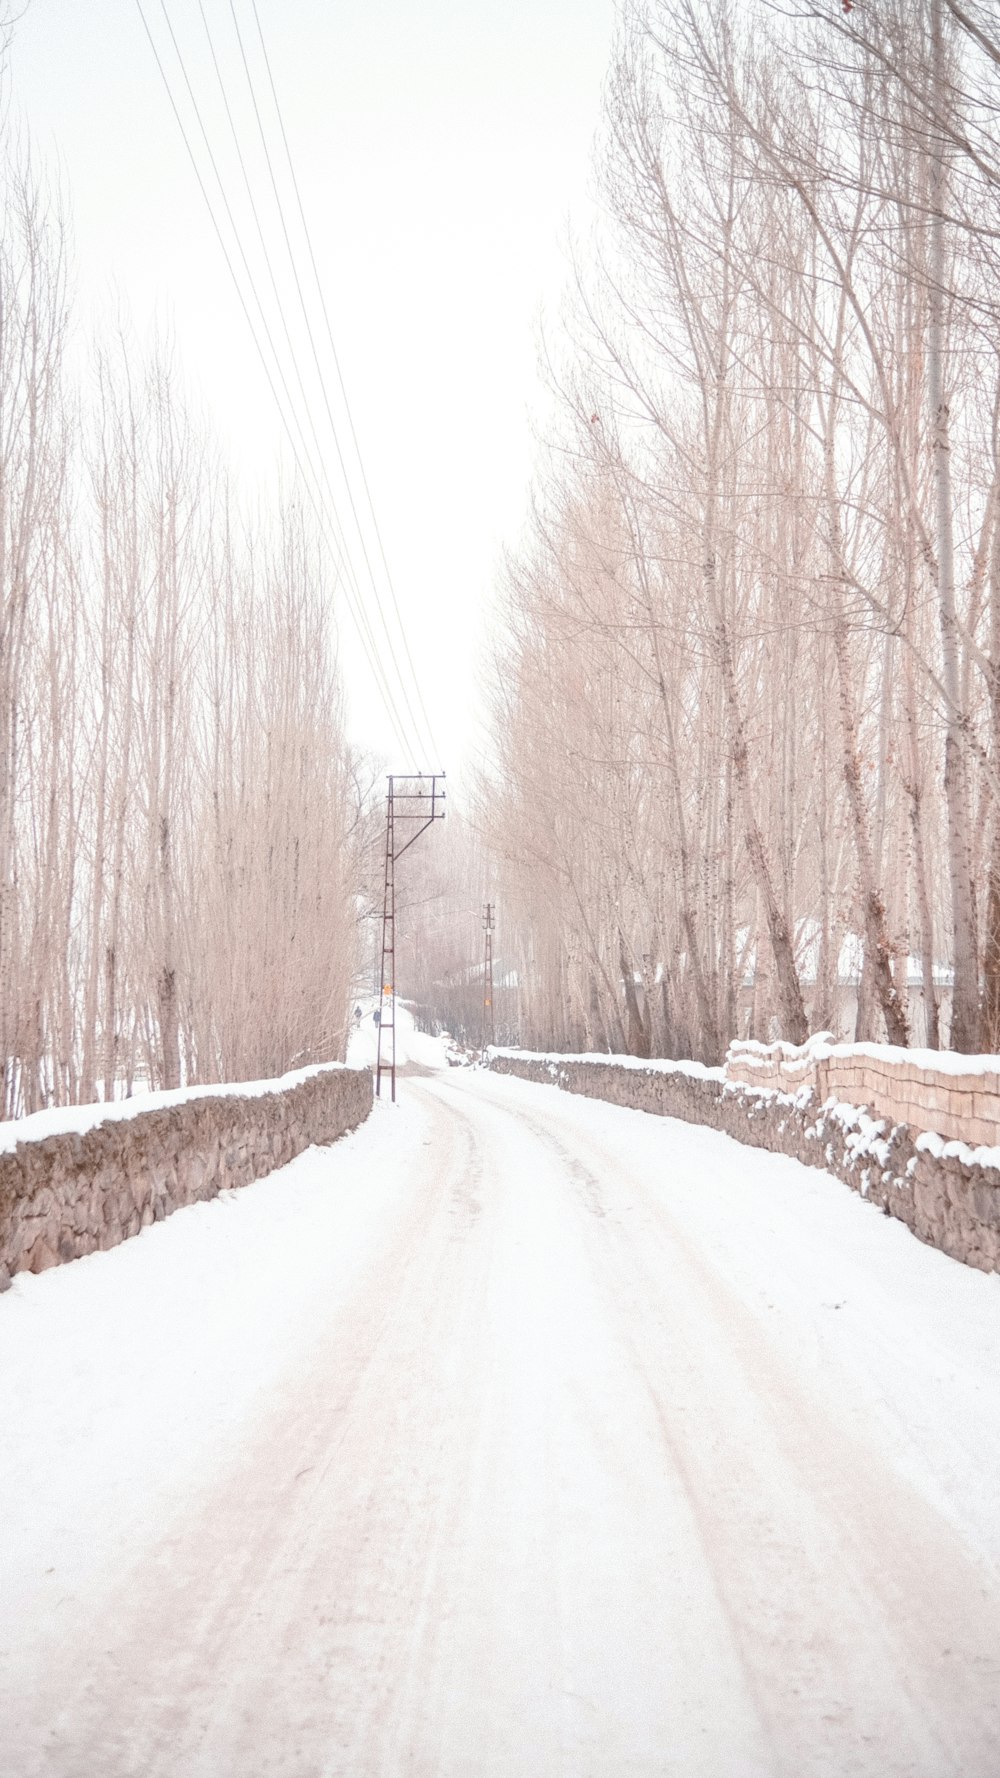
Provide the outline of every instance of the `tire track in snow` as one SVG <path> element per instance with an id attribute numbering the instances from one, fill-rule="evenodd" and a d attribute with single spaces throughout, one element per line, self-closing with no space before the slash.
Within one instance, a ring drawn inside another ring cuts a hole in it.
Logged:
<path id="1" fill-rule="evenodd" d="M 645 1381 L 670 1462 L 683 1479 L 705 1554 L 749 1672 L 777 1773 L 957 1775 L 1000 1772 L 1000 1593 L 997 1586 L 997 1554 L 971 1551 L 949 1522 L 897 1471 L 879 1431 L 854 1413 L 852 1399 L 819 1399 L 786 1345 L 776 1344 L 766 1319 L 739 1299 L 672 1205 L 669 1187 L 623 1165 L 620 1151 L 580 1130 L 572 1098 L 561 1100 L 544 1088 L 544 1116 L 519 1097 L 515 1113 L 557 1155 L 578 1185 L 595 1275 L 605 1281 L 609 1313 L 618 1311 L 619 1337 Z M 666 1165 L 677 1142 L 670 1120 L 657 1120 Z M 705 1132 L 736 1165 L 745 1151 L 712 1132 Z"/>
<path id="2" fill-rule="evenodd" d="M 730 1170 L 751 1199 L 763 1162 L 723 1138 L 581 1101 L 483 1075 L 407 1081 L 402 1115 L 379 1113 L 371 1151 L 393 1175 L 378 1241 L 362 1246 L 350 1287 L 308 1301 L 311 1334 L 243 1420 L 243 1450 L 223 1464 L 207 1445 L 186 1501 L 137 1557 L 124 1551 L 116 1585 L 76 1598 L 39 1633 L 31 1685 L 6 1696 L 5 1769 L 25 1778 L 596 1778 L 949 1778 L 995 1778 L 998 1682 L 982 1660 L 1000 1645 L 995 1562 L 1000 1542 L 975 1544 L 935 1503 L 930 1445 L 926 1489 L 918 1488 L 850 1366 L 817 1366 L 793 1292 L 785 1291 L 782 1331 L 753 1303 L 717 1222 L 694 1211 Z M 757 1235 L 752 1258 L 764 1290 L 779 1297 L 775 1257 L 792 1237 Z"/>

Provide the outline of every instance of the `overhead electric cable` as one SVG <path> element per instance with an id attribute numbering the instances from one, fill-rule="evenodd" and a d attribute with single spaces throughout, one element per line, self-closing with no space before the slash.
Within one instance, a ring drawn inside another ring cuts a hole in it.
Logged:
<path id="1" fill-rule="evenodd" d="M 278 283 L 271 255 L 265 235 L 228 93 L 203 1 L 199 0 L 199 9 L 213 65 L 257 235 L 284 335 L 293 371 L 304 409 L 309 431 L 327 490 L 344 556 L 358 602 L 364 608 L 364 598 L 353 563 L 344 526 L 337 508 L 337 497 L 326 466 L 325 454 L 317 432 L 315 420 Z M 419 737 L 420 727 L 411 703 L 405 679 L 400 669 L 375 588 L 376 601 L 386 634 L 391 660 L 398 679 L 401 693 L 414 735 Z M 328 399 L 326 399 L 327 411 L 356 526 L 357 517 Z M 373 648 L 378 646 L 366 614 L 366 623 Z M 301 300 L 301 289 L 293 260 L 292 267 Z M 322 368 L 316 363 L 325 399 L 326 391 L 322 379 Z M 303 305 L 305 320 L 311 336 L 308 313 Z M 265 154 L 270 164 L 266 141 L 262 137 Z M 281 219 L 286 241 L 290 248 L 282 214 Z M 237 34 L 242 55 L 242 43 L 237 24 Z M 251 95 L 257 112 L 256 99 L 251 86 Z M 227 213 L 232 221 L 231 206 L 227 204 Z M 246 253 L 241 250 L 241 256 L 247 265 Z M 275 191 L 276 200 L 280 208 L 280 198 Z M 287 383 L 283 378 L 283 386 L 287 389 Z M 269 335 L 273 349 L 273 337 Z M 191 84 L 187 81 L 190 93 Z"/>
<path id="2" fill-rule="evenodd" d="M 315 472 L 310 463 L 307 474 L 288 416 L 275 384 L 274 376 L 244 293 L 162 59 L 140 0 L 136 0 L 137 9 L 211 222 L 299 472 L 322 531 L 333 548 L 335 562 L 342 578 L 342 589 L 364 653 L 397 740 L 405 754 L 417 765 L 419 750 L 403 732 L 394 697 L 383 670 L 373 632 L 359 596 L 358 609 L 349 589 L 353 571 L 347 559 L 346 548 L 329 529 L 330 519 L 311 482 Z M 160 2 L 208 151 L 209 157 L 247 274 L 280 381 L 296 422 L 303 453 L 308 457 L 308 451 L 266 319 L 221 180 L 164 3 Z"/>
<path id="3" fill-rule="evenodd" d="M 402 639 L 428 736 L 436 752 L 436 742 L 414 665 L 358 441 L 335 342 L 324 290 L 317 263 L 283 115 L 256 0 L 251 0 L 259 41 L 283 144 L 287 163 L 322 313 L 327 337 L 369 511 Z M 268 154 L 268 167 L 276 190 L 273 172 Z M 234 0 L 229 0 L 232 11 Z"/>
<path id="4" fill-rule="evenodd" d="M 281 361 L 248 258 L 241 237 L 201 112 L 187 69 L 186 63 L 171 22 L 165 0 L 160 0 L 160 5 L 188 94 L 205 146 L 209 161 L 249 284 L 250 289 L 287 403 L 294 419 L 301 449 L 309 461 L 310 469 L 318 484 L 315 466 L 311 460 L 302 427 Z M 340 569 L 344 576 L 353 581 L 355 594 L 363 611 L 363 601 L 337 511 L 335 498 L 322 458 L 322 453 L 313 427 L 314 438 L 331 499 L 335 532 L 338 541 L 337 552 Z M 372 647 L 376 646 L 365 612 L 365 622 Z M 207 202 L 211 208 L 206 189 L 199 176 L 199 183 Z M 186 145 L 191 155 L 191 145 L 185 134 Z M 222 236 L 213 214 L 216 232 Z M 301 462 L 296 454 L 296 460 L 301 472 Z M 174 103 L 175 116 L 179 110 Z M 168 94 L 173 102 L 168 83 Z M 160 62 L 161 74 L 165 71 Z M 260 352 L 259 341 L 255 341 Z M 283 420 L 287 427 L 287 422 L 282 414 Z M 281 307 L 278 296 L 279 312 Z M 233 269 L 230 261 L 231 275 Z M 285 329 L 288 337 L 287 323 Z"/>
<path id="5" fill-rule="evenodd" d="M 420 730 L 426 733 L 434 751 L 434 740 L 385 558 L 385 553 L 353 425 L 282 117 L 278 119 L 363 484 L 368 500 L 403 644 L 423 722 L 418 721 L 405 676 L 401 669 L 392 635 L 381 600 L 342 451 L 294 252 L 293 250 L 252 74 L 236 14 L 232 12 L 240 50 L 273 192 L 352 514 L 412 736 L 405 742 L 404 751 L 410 753 L 415 761 L 421 751 Z M 327 513 L 319 511 L 313 480 L 319 480 L 195 92 L 164 0 L 159 1 L 215 180 L 298 437 L 298 444 L 292 434 L 291 425 L 274 383 L 274 379 L 166 72 L 140 3 L 138 10 L 294 456 L 324 535 L 327 529 Z M 224 80 L 203 3 L 199 5 L 211 55 L 270 282 L 292 362 L 292 368 L 306 410 L 308 429 L 321 464 L 321 479 L 327 484 L 334 535 L 329 538 L 342 578 L 346 601 L 371 669 L 399 740 L 403 713 L 389 687 L 337 507 L 337 499 L 331 484 Z M 273 96 L 277 100 L 274 82 L 258 14 L 254 7 L 256 23 Z M 302 456 L 309 462 L 312 480 L 303 469 Z M 417 737 L 418 747 L 412 747 L 412 737 Z M 358 610 L 349 590 L 352 586 Z"/>
<path id="6" fill-rule="evenodd" d="M 178 106 L 165 67 L 157 49 L 140 1 L 136 0 L 139 13 L 207 209 L 292 450 L 293 456 L 321 529 L 332 549 L 342 578 L 342 589 L 366 657 L 398 742 L 416 764 L 419 751 L 403 733 L 397 713 L 395 700 L 381 665 L 378 648 L 359 595 L 359 610 L 355 608 L 349 588 L 353 571 L 337 536 L 328 532 L 329 519 L 303 466 L 295 438 L 274 382 L 274 378 L 250 311 Z M 271 335 L 224 191 L 222 195 L 251 284 L 251 288 L 272 353 L 277 358 Z M 221 181 L 170 23 L 168 16 L 167 22 L 206 143 L 217 182 Z M 290 406 L 294 406 L 278 361 L 277 371 Z M 303 451 L 308 454 L 300 424 L 294 415 Z"/>
<path id="7" fill-rule="evenodd" d="M 400 666 L 390 624 L 386 616 L 356 503 L 333 412 L 325 375 L 315 340 L 311 319 L 288 226 L 253 77 L 234 5 L 230 0 L 230 10 L 262 147 L 292 273 L 332 436 L 359 543 L 389 652 L 415 730 L 419 735 L 421 727 L 410 700 L 406 676 Z M 400 612 L 382 549 L 382 558 L 393 599 L 402 647 L 409 666 L 410 677 L 423 720 L 423 731 L 433 754 L 436 749 Z M 340 385 L 362 481 L 367 494 L 368 486 L 341 378 Z M 381 541 L 371 499 L 368 493 L 373 526 L 381 548 Z M 331 337 L 331 348 L 339 379 L 339 365 Z M 289 159 L 289 169 L 297 192 L 294 168 Z M 324 295 L 316 273 L 317 286 L 322 304 Z M 268 53 L 261 39 L 266 63 Z"/>

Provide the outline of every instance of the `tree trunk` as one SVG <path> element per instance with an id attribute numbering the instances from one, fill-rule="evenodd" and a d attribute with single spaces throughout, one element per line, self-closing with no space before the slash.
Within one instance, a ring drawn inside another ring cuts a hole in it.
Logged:
<path id="1" fill-rule="evenodd" d="M 871 985 L 884 1016 L 889 1043 L 905 1047 L 909 1044 L 909 1032 L 905 1013 L 891 970 L 891 945 L 888 936 L 884 903 L 876 882 L 857 744 L 856 727 L 849 681 L 845 625 L 838 605 L 834 620 L 834 647 L 837 664 L 844 778 L 853 825 L 858 871 L 861 909 L 865 939 L 864 971 L 859 992 L 859 1021 L 861 1017 L 865 986 L 864 972 L 869 972 Z"/>
<path id="2" fill-rule="evenodd" d="M 947 701 L 945 745 L 944 786 L 947 814 L 947 861 L 951 901 L 954 982 L 950 1039 L 953 1049 L 969 1052 L 978 1048 L 979 1024 L 976 924 L 970 864 L 970 811 L 965 750 L 963 746 L 958 623 L 956 613 L 949 401 L 945 389 L 945 288 L 946 268 L 945 211 L 948 199 L 947 153 L 939 134 L 932 134 L 930 154 L 930 196 L 927 379 L 934 486 L 939 621 L 942 651 L 942 677 Z M 934 109 L 942 114 L 950 108 L 943 36 L 942 0 L 931 0 L 931 23 Z"/>
<path id="3" fill-rule="evenodd" d="M 636 992 L 633 969 L 628 957 L 623 934 L 619 930 L 619 964 L 627 1014 L 628 1054 L 644 1058 L 650 1056 L 650 1040 L 649 1033 Z"/>

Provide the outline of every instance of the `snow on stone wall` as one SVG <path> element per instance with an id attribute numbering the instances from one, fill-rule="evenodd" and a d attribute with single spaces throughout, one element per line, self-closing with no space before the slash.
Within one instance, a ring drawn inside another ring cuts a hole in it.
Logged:
<path id="1" fill-rule="evenodd" d="M 287 1162 L 311 1144 L 330 1142 L 360 1124 L 372 1108 L 372 1077 L 370 1071 L 335 1065 L 304 1070 L 273 1081 L 149 1094 L 140 1099 L 43 1113 L 0 1127 L 0 1290 L 17 1271 L 39 1271 L 90 1252 L 108 1249 L 179 1207 L 249 1183 Z"/>
<path id="2" fill-rule="evenodd" d="M 730 1046 L 725 1069 L 727 1080 L 791 1093 L 808 1084 L 821 1104 L 829 1100 L 865 1107 L 891 1124 L 905 1124 L 966 1145 L 971 1150 L 1000 1148 L 1000 1058 L 870 1044 L 833 1044 L 825 1032 L 799 1048 L 782 1042 L 767 1046 L 751 1042 L 735 1042 Z"/>
<path id="3" fill-rule="evenodd" d="M 768 1052 L 754 1072 L 753 1084 L 689 1064 L 641 1063 L 632 1058 L 547 1056 L 507 1050 L 489 1052 L 489 1068 L 628 1107 L 713 1127 L 748 1145 L 770 1149 L 832 1173 L 886 1213 L 904 1222 L 921 1240 L 980 1270 L 1000 1273 L 1000 1150 L 979 1148 L 922 1134 L 906 1120 L 874 1115 L 870 1103 L 856 1104 L 818 1096 L 815 1060 L 794 1052 L 786 1059 L 798 1064 L 793 1092 L 773 1083 L 789 1077 L 771 1073 L 777 1062 Z"/>

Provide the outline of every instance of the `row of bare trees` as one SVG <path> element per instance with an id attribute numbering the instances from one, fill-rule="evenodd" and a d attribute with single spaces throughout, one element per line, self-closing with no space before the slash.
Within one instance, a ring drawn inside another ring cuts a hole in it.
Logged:
<path id="1" fill-rule="evenodd" d="M 68 291 L 63 228 L 22 156 L 5 159 L 0 260 L 0 1055 L 3 1114 L 197 1080 L 255 1078 L 342 1053 L 357 950 L 358 790 L 344 729 L 329 579 L 313 530 L 293 496 L 274 514 L 247 519 L 211 446 L 190 416 L 169 350 L 141 353 L 125 331 L 96 350 L 83 383 L 67 371 Z"/>
<path id="2" fill-rule="evenodd" d="M 760 0 L 647 0 L 626 11 L 609 86 L 601 166 L 604 222 L 580 263 L 556 379 L 562 416 L 537 493 L 532 537 L 506 570 L 505 631 L 495 674 L 494 762 L 484 808 L 500 867 L 508 954 L 521 979 L 522 1039 L 535 1044 L 719 1057 L 734 1033 L 802 1040 L 810 1028 L 969 1050 L 1000 1047 L 1000 164 L 1000 39 L 992 6 L 972 0 L 832 0 L 777 9 Z"/>

